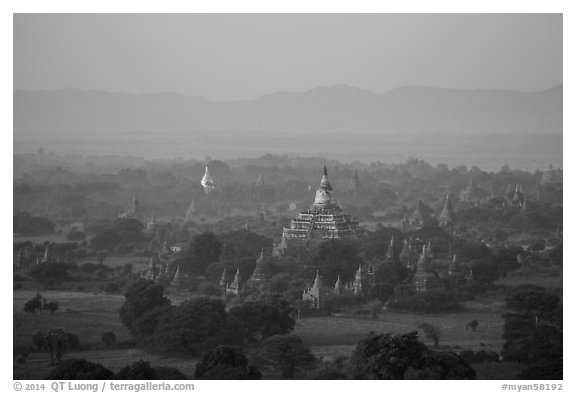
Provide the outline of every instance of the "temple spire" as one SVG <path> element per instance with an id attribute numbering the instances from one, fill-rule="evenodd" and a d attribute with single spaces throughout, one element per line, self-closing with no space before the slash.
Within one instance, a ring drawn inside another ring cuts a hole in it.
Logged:
<path id="1" fill-rule="evenodd" d="M 394 234 L 392 234 L 389 247 L 388 248 L 385 258 L 385 262 L 390 263 L 394 262 L 396 261 L 395 257 L 396 253 L 395 251 Z"/>
<path id="2" fill-rule="evenodd" d="M 451 263 L 450 264 L 448 272 L 449 275 L 455 274 L 459 269 L 459 263 L 457 257 L 455 252 Z"/>
<path id="3" fill-rule="evenodd" d="M 48 245 L 45 250 L 44 256 L 43 257 L 41 261 L 43 263 L 48 262 L 49 260 L 49 250 Z"/>
<path id="4" fill-rule="evenodd" d="M 324 165 L 324 171 L 323 176 L 321 180 L 320 188 L 321 188 L 327 191 L 332 191 L 333 189 L 328 179 L 328 177 L 326 165 Z"/>
<path id="5" fill-rule="evenodd" d="M 446 194 L 445 202 L 442 210 L 438 217 L 438 220 L 441 226 L 450 226 L 453 222 L 453 215 L 454 213 L 450 198 L 450 194 Z"/>
<path id="6" fill-rule="evenodd" d="M 201 181 L 201 184 L 205 191 L 208 192 L 214 189 L 215 185 L 213 180 L 210 175 L 208 170 L 208 166 L 206 164 L 205 169 L 205 173 Z"/>
<path id="7" fill-rule="evenodd" d="M 337 280 L 335 284 L 333 292 L 339 295 L 341 293 L 342 289 L 342 284 L 341 282 L 340 275 L 338 275 Z"/>

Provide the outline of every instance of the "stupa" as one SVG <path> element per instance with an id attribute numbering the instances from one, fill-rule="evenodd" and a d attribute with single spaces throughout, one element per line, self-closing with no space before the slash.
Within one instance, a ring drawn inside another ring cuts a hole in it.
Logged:
<path id="1" fill-rule="evenodd" d="M 206 164 L 205 173 L 201 180 L 201 184 L 204 189 L 205 193 L 208 193 L 215 189 L 215 184 L 209 173 L 208 168 Z"/>
<path id="2" fill-rule="evenodd" d="M 324 173 L 319 187 L 316 192 L 314 202 L 310 208 L 299 213 L 298 217 L 293 219 L 289 228 L 283 228 L 283 236 L 288 246 L 301 245 L 311 240 L 319 241 L 331 239 L 353 239 L 357 237 L 359 221 L 344 213 L 341 208 L 332 196 L 333 188 L 328 179 L 326 166 L 324 166 Z"/>

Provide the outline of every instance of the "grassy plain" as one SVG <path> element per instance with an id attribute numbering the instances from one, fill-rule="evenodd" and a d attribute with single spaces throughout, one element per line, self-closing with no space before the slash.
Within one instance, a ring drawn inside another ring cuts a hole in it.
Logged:
<path id="1" fill-rule="evenodd" d="M 147 354 L 137 349 L 122 349 L 106 350 L 101 338 L 104 331 L 114 331 L 119 342 L 129 342 L 131 337 L 120 321 L 118 311 L 124 301 L 124 296 L 78 292 L 46 291 L 41 294 L 59 303 L 60 308 L 54 315 L 44 314 L 36 316 L 22 312 L 23 304 L 35 295 L 35 291 L 14 291 L 13 322 L 14 326 L 13 339 L 15 351 L 29 353 L 28 358 L 24 364 L 14 364 L 14 377 L 23 379 L 42 378 L 49 368 L 48 353 L 33 353 L 31 337 L 35 331 L 61 327 L 66 331 L 79 335 L 83 351 L 65 352 L 64 358 L 82 357 L 100 363 L 114 371 L 139 359 L 149 360 L 153 366 L 166 366 L 175 367 L 191 377 L 196 359 L 168 358 Z M 502 344 L 502 322 L 503 303 L 488 299 L 483 302 L 471 302 L 464 305 L 464 309 L 461 313 L 422 314 L 383 312 L 376 318 L 319 317 L 301 318 L 296 324 L 294 334 L 298 334 L 317 356 L 321 356 L 326 360 L 350 356 L 358 341 L 370 331 L 381 333 L 402 333 L 415 330 L 418 323 L 426 322 L 441 328 L 440 350 L 482 349 L 500 351 Z M 500 372 L 497 368 L 484 367 L 481 376 L 486 379 Z M 476 332 L 465 330 L 466 323 L 474 318 L 480 322 Z M 432 345 L 432 341 L 422 338 L 426 344 Z M 179 299 L 173 299 L 176 304 Z"/>

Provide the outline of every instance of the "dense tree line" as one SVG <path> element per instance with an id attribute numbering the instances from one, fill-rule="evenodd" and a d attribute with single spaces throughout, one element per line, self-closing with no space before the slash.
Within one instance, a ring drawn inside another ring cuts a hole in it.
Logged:
<path id="1" fill-rule="evenodd" d="M 163 287 L 151 281 L 142 279 L 132 285 L 126 294 L 126 300 L 120 310 L 120 319 L 142 346 L 154 352 L 188 355 L 201 353 L 202 350 L 215 348 L 219 345 L 234 345 L 257 342 L 271 335 L 288 333 L 294 326 L 294 320 L 291 316 L 292 310 L 288 303 L 280 297 L 273 296 L 263 301 L 248 302 L 226 311 L 224 304 L 220 299 L 204 297 L 186 301 L 177 306 L 171 305 L 169 300 L 165 297 Z"/>

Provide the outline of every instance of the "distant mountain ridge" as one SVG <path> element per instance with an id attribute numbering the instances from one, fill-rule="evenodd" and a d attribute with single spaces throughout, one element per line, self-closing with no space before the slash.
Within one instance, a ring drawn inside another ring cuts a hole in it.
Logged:
<path id="1" fill-rule="evenodd" d="M 562 135 L 563 85 L 536 92 L 523 92 L 508 90 L 480 90 L 450 89 L 410 86 L 399 88 L 380 94 L 344 85 L 335 85 L 328 87 L 320 87 L 303 92 L 282 92 L 265 95 L 254 100 L 216 102 L 175 93 L 141 94 L 113 93 L 91 90 L 68 89 L 51 91 L 14 91 L 14 135 L 37 135 L 57 137 L 99 133 L 138 132 L 250 132 L 273 136 L 289 132 L 406 134 L 421 135 L 435 133 L 461 136 L 483 134 L 522 135 Z"/>

